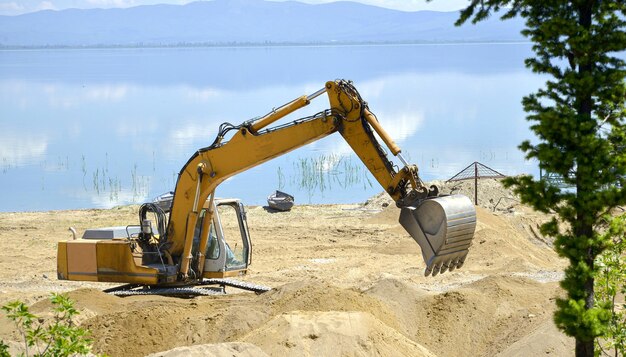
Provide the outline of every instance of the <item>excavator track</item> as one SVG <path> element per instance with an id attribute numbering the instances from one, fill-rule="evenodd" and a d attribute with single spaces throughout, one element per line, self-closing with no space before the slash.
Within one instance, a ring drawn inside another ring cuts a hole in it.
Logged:
<path id="1" fill-rule="evenodd" d="M 254 292 L 258 294 L 271 290 L 271 288 L 264 286 L 232 279 L 206 279 L 195 285 L 190 286 L 172 287 L 152 287 L 135 284 L 128 284 L 104 290 L 103 292 L 122 297 L 129 296 L 154 295 L 178 297 L 188 297 L 203 296 L 222 295 L 226 294 L 225 286 L 227 286 Z M 218 287 L 213 286 L 218 284 Z"/>
<path id="2" fill-rule="evenodd" d="M 258 294 L 266 292 L 272 289 L 266 286 L 255 284 L 234 279 L 226 278 L 222 279 L 214 278 L 212 279 L 204 279 L 200 285 L 220 285 L 225 289 L 226 286 L 233 287 L 240 289 L 254 292 Z"/>
<path id="3" fill-rule="evenodd" d="M 223 289 L 219 288 L 209 288 L 187 287 L 169 287 L 165 288 L 146 288 L 122 290 L 116 290 L 107 293 L 117 296 L 123 297 L 130 296 L 153 295 L 180 297 L 210 296 L 215 295 L 224 295 L 225 293 Z"/>

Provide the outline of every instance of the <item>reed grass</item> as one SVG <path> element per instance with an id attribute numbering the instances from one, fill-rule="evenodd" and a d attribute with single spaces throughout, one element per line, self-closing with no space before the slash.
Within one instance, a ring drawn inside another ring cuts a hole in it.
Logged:
<path id="1" fill-rule="evenodd" d="M 328 191 L 336 188 L 347 189 L 362 185 L 364 190 L 372 187 L 372 182 L 371 175 L 362 162 L 357 159 L 353 156 L 332 154 L 322 154 L 316 157 L 309 157 L 299 158 L 292 163 L 292 168 L 287 181 L 285 178 L 285 170 L 279 166 L 277 170 L 278 185 L 279 189 L 283 189 L 287 182 L 296 189 L 306 191 L 310 198 L 317 193 L 323 194 Z"/>

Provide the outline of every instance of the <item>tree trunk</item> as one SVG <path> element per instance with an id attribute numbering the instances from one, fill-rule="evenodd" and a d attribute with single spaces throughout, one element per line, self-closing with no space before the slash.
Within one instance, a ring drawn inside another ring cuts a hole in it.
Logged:
<path id="1" fill-rule="evenodd" d="M 594 355 L 594 342 L 593 340 L 589 341 L 582 341 L 577 338 L 576 337 L 575 353 L 576 357 L 593 357 Z"/>
<path id="2" fill-rule="evenodd" d="M 589 223 L 588 216 L 595 213 L 585 211 L 579 206 L 577 209 L 577 220 L 574 231 L 577 240 L 583 237 L 589 240 L 593 235 L 593 225 Z M 585 121 L 591 119 L 593 107 L 592 94 L 585 92 L 578 92 L 576 95 L 579 105 L 577 109 L 580 121 Z M 588 158 L 584 157 L 577 161 L 576 177 L 577 185 L 577 195 L 588 192 L 592 187 L 585 187 L 588 180 L 588 175 L 594 175 L 582 167 Z M 578 18 L 579 24 L 589 32 L 592 22 L 592 9 L 593 1 L 582 2 L 579 8 Z M 594 357 L 594 339 L 588 340 L 583 340 L 580 336 L 576 336 L 576 340 L 575 353 L 576 357 Z M 585 310 L 593 309 L 595 296 L 594 287 L 594 279 L 592 275 L 584 281 Z M 582 77 L 586 77 L 593 69 L 593 64 L 588 56 L 584 55 L 579 60 L 578 74 Z M 580 259 L 585 261 L 588 267 L 593 269 L 596 253 L 591 246 L 587 251 L 585 256 L 581 256 Z M 580 129 L 578 134 L 584 136 L 589 134 Z"/>
<path id="3" fill-rule="evenodd" d="M 583 340 L 580 336 L 575 336 L 576 341 L 575 352 L 576 357 L 594 357 L 594 339 L 588 340 Z M 594 286 L 595 280 L 592 275 L 585 280 L 583 284 L 585 304 L 585 310 L 589 310 L 594 307 L 595 299 L 595 293 Z M 588 224 L 579 224 L 575 229 L 576 240 L 580 237 L 591 237 L 593 234 L 593 226 Z M 597 255 L 593 247 L 588 248 L 586 257 L 581 257 L 590 269 L 593 269 L 596 256 Z M 581 212 L 577 213 L 578 222 L 584 222 L 584 216 L 589 213 Z"/>

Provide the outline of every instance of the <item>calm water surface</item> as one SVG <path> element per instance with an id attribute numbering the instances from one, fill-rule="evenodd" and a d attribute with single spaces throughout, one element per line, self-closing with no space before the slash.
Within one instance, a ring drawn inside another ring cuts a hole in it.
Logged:
<path id="1" fill-rule="evenodd" d="M 104 207 L 143 202 L 174 188 L 177 174 L 195 150 L 212 143 L 221 122 L 238 123 L 262 115 L 300 95 L 313 93 L 328 80 L 339 78 L 351 79 L 385 128 L 400 145 L 406 158 L 419 165 L 423 180 L 447 179 L 476 160 L 506 174 L 537 173 L 537 163 L 526 161 L 516 147 L 523 140 L 532 138 L 520 104 L 521 97 L 539 88 L 544 81 L 523 67 L 523 59 L 531 55 L 528 44 L 235 48 L 62 50 L 0 51 L 0 211 L 17 211 Z M 338 203 L 361 202 L 381 190 L 337 133 L 236 176 L 218 187 L 218 197 L 240 197 L 248 204 L 264 204 L 268 194 L 279 188 L 295 195 L 298 203 Z M 282 120 L 279 124 L 326 109 L 328 101 L 322 96 L 306 108 Z"/>

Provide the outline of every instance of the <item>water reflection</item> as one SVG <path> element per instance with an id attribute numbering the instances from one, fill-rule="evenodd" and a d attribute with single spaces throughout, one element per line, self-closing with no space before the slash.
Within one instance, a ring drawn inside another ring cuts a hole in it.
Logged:
<path id="1" fill-rule="evenodd" d="M 432 45 L 346 46 L 201 48 L 149 49 L 104 49 L 21 51 L 0 51 L 0 60 L 2 64 L 3 78 L 30 81 L 43 81 L 85 84 L 123 82 L 146 86 L 185 85 L 198 88 L 215 87 L 236 91 L 286 85 L 292 83 L 317 83 L 321 80 L 340 78 L 371 80 L 382 76 L 407 73 L 428 73 L 446 71 L 481 74 L 507 73 L 514 69 L 523 69 L 521 60 L 529 54 L 530 45 L 510 44 L 491 45 L 473 44 L 436 44 Z"/>
<path id="2" fill-rule="evenodd" d="M 45 157 L 47 146 L 47 138 L 43 135 L 27 135 L 9 132 L 0 133 L 0 158 L 2 158 L 2 169 L 4 173 L 11 168 L 27 165 L 31 163 L 40 161 Z"/>
<path id="3" fill-rule="evenodd" d="M 539 87 L 543 81 L 523 68 L 523 58 L 529 55 L 529 45 L 491 45 L 378 46 L 324 47 L 21 51 L 0 51 L 0 142 L 2 211 L 100 207 L 143 201 L 173 188 L 178 171 L 194 151 L 211 143 L 220 124 L 227 121 L 236 124 L 261 115 L 298 96 L 316 91 L 330 78 L 351 78 L 383 125 L 402 147 L 405 156 L 418 164 L 425 180 L 450 177 L 473 161 L 480 161 L 506 174 L 536 171 L 534 163 L 527 163 L 515 147 L 523 140 L 531 137 L 520 104 L 521 97 Z M 355 185 L 354 189 L 331 185 L 322 192 L 308 192 L 288 177 L 295 177 L 297 163 L 327 155 L 350 159 L 351 150 L 337 134 L 321 140 L 235 177 L 220 186 L 219 195 L 241 197 L 249 204 L 263 204 L 265 197 L 282 183 L 284 190 L 295 194 L 298 202 L 359 202 L 382 189 L 374 185 Z M 305 109 L 281 121 L 286 122 L 327 108 L 327 101 L 320 98 Z M 328 166 L 325 171 L 339 172 L 337 167 Z"/>

